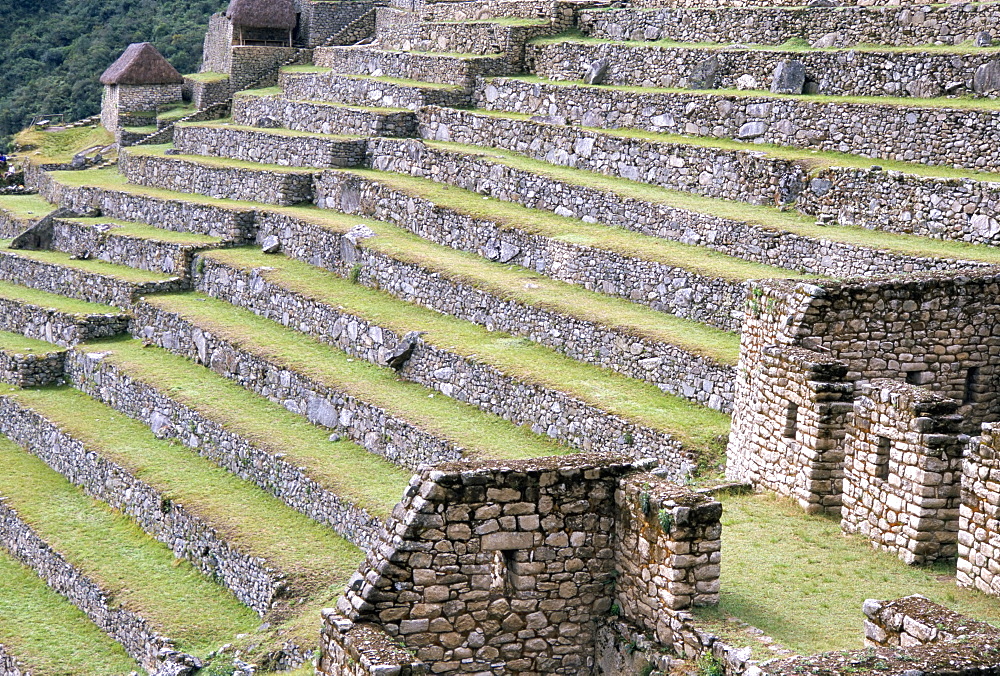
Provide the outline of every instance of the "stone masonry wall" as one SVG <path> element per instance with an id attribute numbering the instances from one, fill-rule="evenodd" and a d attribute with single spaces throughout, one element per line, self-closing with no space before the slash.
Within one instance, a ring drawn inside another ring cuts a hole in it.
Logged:
<path id="1" fill-rule="evenodd" d="M 662 390 L 700 402 L 718 410 L 728 410 L 734 376 L 732 368 L 651 337 L 633 335 L 609 327 L 507 299 L 502 296 L 443 276 L 431 270 L 390 257 L 365 245 L 367 237 L 358 237 L 350 232 L 340 233 L 313 223 L 272 213 L 262 216 L 260 237 L 277 236 L 284 252 L 292 257 L 346 276 L 359 264 L 358 283 L 385 290 L 396 296 L 484 326 L 488 329 L 524 336 L 536 342 L 558 349 L 574 359 L 596 364 L 657 385 Z M 434 387 L 442 387 L 439 375 L 434 375 Z M 453 384 L 461 392 L 462 386 L 455 380 Z"/>
<path id="2" fill-rule="evenodd" d="M 330 101 L 357 106 L 379 106 L 393 108 L 404 108 L 414 110 L 425 105 L 458 106 L 469 106 L 469 93 L 463 88 L 415 88 L 390 82 L 349 76 L 342 74 L 321 72 L 317 73 L 280 73 L 280 84 L 285 98 L 293 100 L 318 101 Z"/>
<path id="3" fill-rule="evenodd" d="M 194 661 L 191 657 L 177 652 L 171 640 L 158 634 L 148 622 L 134 611 L 121 607 L 95 582 L 80 572 L 46 542 L 8 505 L 0 497 L 0 544 L 12 557 L 31 568 L 49 587 L 64 596 L 113 639 L 121 644 L 129 655 L 152 673 L 166 663 L 181 664 Z M 0 675 L 9 676 L 12 672 L 5 669 L 4 661 L 0 658 Z"/>
<path id="4" fill-rule="evenodd" d="M 271 86 L 277 83 L 279 66 L 297 63 L 309 63 L 312 51 L 290 47 L 233 46 L 231 48 L 230 84 L 232 92 L 254 87 Z"/>
<path id="5" fill-rule="evenodd" d="M 129 321 L 128 316 L 120 313 L 96 314 L 73 314 L 5 298 L 0 298 L 0 330 L 18 333 L 27 337 L 41 340 L 65 347 L 99 338 L 114 336 L 128 331 Z"/>
<path id="6" fill-rule="evenodd" d="M 232 57 L 233 27 L 231 21 L 222 13 L 211 15 L 203 46 L 203 60 L 199 72 L 230 73 L 232 68 Z"/>
<path id="7" fill-rule="evenodd" d="M 623 196 L 618 193 L 568 182 L 557 178 L 509 166 L 485 155 L 481 156 L 427 145 L 419 140 L 372 139 L 369 143 L 370 164 L 377 170 L 408 174 L 441 182 L 528 207 L 553 211 L 558 214 L 629 229 L 648 235 L 701 246 L 754 262 L 828 276 L 845 277 L 928 270 L 967 269 L 988 264 L 970 261 L 911 256 L 774 229 L 757 224 L 669 206 L 664 203 Z"/>
<path id="8" fill-rule="evenodd" d="M 372 545 L 382 525 L 378 519 L 319 484 L 300 468 L 269 450 L 258 446 L 193 409 L 174 400 L 150 385 L 130 376 L 97 354 L 71 351 L 68 358 L 67 375 L 72 385 L 126 415 L 149 425 L 156 437 L 177 439 L 234 474 L 257 485 L 298 511 L 327 526 L 357 546 L 366 549 Z"/>
<path id="9" fill-rule="evenodd" d="M 986 594 L 1000 597 L 1000 577 L 996 574 L 1000 566 L 1000 518 L 1000 440 L 999 427 L 995 422 L 982 425 L 981 436 L 970 443 L 963 466 L 962 483 L 962 496 L 959 520 L 957 577 L 959 586 L 975 588 Z"/>
<path id="10" fill-rule="evenodd" d="M 376 624 L 366 623 L 356 624 L 340 617 L 331 608 L 323 611 L 324 622 L 320 638 L 320 655 L 316 673 L 325 676 L 381 676 L 388 673 L 397 676 L 413 676 L 427 673 L 426 665 L 415 658 Z"/>
<path id="11" fill-rule="evenodd" d="M 10 653 L 4 645 L 0 644 L 0 676 L 30 676 L 30 672 L 22 671 L 23 665 L 18 661 L 14 655 Z"/>
<path id="12" fill-rule="evenodd" d="M 887 380 L 874 380 L 862 386 L 856 399 L 845 442 L 842 527 L 847 532 L 860 532 L 878 548 L 895 553 L 907 564 L 922 564 L 956 557 L 959 525 L 959 499 L 963 452 L 968 438 L 960 433 L 961 417 L 954 414 L 960 403 L 906 383 Z"/>
<path id="13" fill-rule="evenodd" d="M 622 43 L 598 43 L 561 42 L 529 45 L 526 49 L 526 60 L 535 74 L 553 80 L 581 80 L 589 64 L 603 58 L 610 63 L 604 84 L 651 87 L 686 87 L 695 68 L 710 62 L 716 64 L 714 87 L 735 89 L 740 76 L 749 75 L 759 84 L 756 88 L 766 89 L 770 87 L 775 67 L 784 60 L 796 60 L 805 63 L 807 79 L 816 82 L 819 94 L 853 96 L 911 96 L 916 85 L 928 86 L 938 95 L 943 94 L 945 86 L 958 82 L 957 93 L 972 95 L 974 91 L 968 87 L 977 68 L 998 58 L 993 50 L 957 54 L 928 52 L 908 52 L 852 50 L 784 51 L 775 49 L 757 50 L 742 48 L 713 49 L 678 47 L 645 46 Z"/>
<path id="14" fill-rule="evenodd" d="M 704 91 L 679 92 L 609 89 L 598 86 L 572 85 L 496 78 L 476 90 L 476 107 L 505 112 L 562 117 L 572 124 L 603 128 L 637 128 L 660 133 L 685 134 L 775 144 L 827 151 L 846 152 L 867 157 L 994 171 L 1000 169 L 1000 112 L 988 109 L 905 106 L 873 103 L 844 103 L 785 96 L 715 94 Z"/>
<path id="15" fill-rule="evenodd" d="M 865 616 L 865 644 L 870 647 L 906 647 L 952 642 L 961 637 L 982 636 L 996 636 L 997 628 L 987 623 L 977 621 L 948 609 L 919 595 L 913 595 L 891 601 L 866 600 L 863 609 Z"/>
<path id="16" fill-rule="evenodd" d="M 384 51 L 368 46 L 336 47 L 316 48 L 314 56 L 315 66 L 333 69 L 336 73 L 362 75 L 388 75 L 434 83 L 456 85 L 469 88 L 476 78 L 503 75 L 510 71 L 507 59 L 487 56 L 459 58 L 447 55 Z"/>
<path id="17" fill-rule="evenodd" d="M 102 101 L 101 125 L 113 132 L 121 126 L 132 126 L 141 124 L 146 118 L 136 119 L 134 113 L 154 113 L 160 105 L 180 102 L 182 98 L 182 86 L 178 84 L 167 84 L 163 85 L 105 85 Z"/>
<path id="18" fill-rule="evenodd" d="M 174 134 L 174 148 L 184 154 L 229 158 L 258 163 L 283 166 L 321 168 L 358 166 L 364 163 L 366 152 L 366 140 L 362 138 L 352 139 L 284 132 L 280 130 L 262 130 L 242 127 L 207 125 L 177 125 Z"/>
<path id="19" fill-rule="evenodd" d="M 462 449 L 379 408 L 269 361 L 192 324 L 179 315 L 163 311 L 149 304 L 142 304 L 135 309 L 137 337 L 206 365 L 214 371 L 308 419 L 315 424 L 335 430 L 370 451 L 404 467 L 415 468 L 421 465 L 455 460 L 462 457 Z"/>
<path id="20" fill-rule="evenodd" d="M 614 296 L 623 297 L 678 316 L 708 323 L 724 330 L 735 330 L 739 325 L 739 310 L 744 294 L 743 281 L 710 276 L 668 264 L 634 257 L 603 249 L 571 243 L 519 229 L 516 224 L 470 216 L 358 174 L 325 171 L 316 181 L 317 205 L 337 206 L 339 211 L 388 221 L 434 242 L 460 250 L 471 251 L 494 261 L 517 264 L 558 280 L 581 285 Z"/>
<path id="21" fill-rule="evenodd" d="M 580 13 L 579 22 L 582 31 L 589 36 L 602 39 L 647 41 L 660 40 L 694 43 L 706 42 L 780 45 L 796 37 L 812 43 L 831 34 L 838 36 L 831 46 L 846 47 L 861 44 L 871 44 L 921 47 L 932 44 L 951 45 L 973 40 L 980 31 L 993 31 L 1000 21 L 1000 7 L 995 3 L 963 3 L 950 5 L 900 6 L 889 5 L 828 7 L 670 7 L 654 9 L 635 9 L 586 10 Z"/>
<path id="22" fill-rule="evenodd" d="M 378 45 L 384 49 L 392 50 L 490 55 L 502 54 L 508 65 L 508 72 L 519 72 L 523 66 L 525 45 L 528 40 L 558 33 L 560 27 L 547 22 L 541 25 L 512 26 L 489 22 L 468 21 L 459 23 L 449 22 L 419 22 L 415 23 L 387 22 L 378 26 L 376 36 Z"/>
<path id="23" fill-rule="evenodd" d="M 575 25 L 577 3 L 571 1 L 567 2 L 560 0 L 477 0 L 466 2 L 440 2 L 426 4 L 420 9 L 422 21 L 452 22 L 479 21 L 500 18 L 546 18 L 553 22 L 563 31 Z"/>
<path id="24" fill-rule="evenodd" d="M 378 5 L 378 3 L 370 1 L 349 0 L 347 1 L 311 1 L 302 3 L 298 40 L 307 47 L 312 48 L 322 45 L 329 39 Z"/>
<path id="25" fill-rule="evenodd" d="M 62 381 L 64 370 L 64 351 L 52 351 L 45 353 L 26 353 L 0 348 L 0 381 L 9 384 L 22 388 L 46 386 Z"/>
<path id="26" fill-rule="evenodd" d="M 229 546 L 209 525 L 146 483 L 136 478 L 126 469 L 102 457 L 37 413 L 7 398 L 0 397 L 0 432 L 35 455 L 90 495 L 131 516 L 148 534 L 171 547 L 175 556 L 189 561 L 205 575 L 218 578 L 244 604 L 263 615 L 281 595 L 288 581 L 283 574 L 271 568 L 261 559 L 241 553 Z"/>
<path id="27" fill-rule="evenodd" d="M 233 110 L 234 122 L 239 125 L 256 126 L 264 117 L 276 120 L 281 126 L 296 131 L 327 134 L 342 134 L 362 136 L 416 136 L 417 127 L 415 115 L 408 111 L 394 111 L 380 112 L 362 108 L 350 108 L 311 101 L 298 101 L 286 99 L 281 95 L 254 96 L 243 94 L 234 97 Z"/>

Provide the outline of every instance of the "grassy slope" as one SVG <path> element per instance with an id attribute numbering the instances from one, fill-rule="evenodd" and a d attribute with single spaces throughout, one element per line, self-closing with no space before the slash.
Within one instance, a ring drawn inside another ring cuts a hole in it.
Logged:
<path id="1" fill-rule="evenodd" d="M 6 395 L 37 411 L 104 457 L 123 465 L 135 476 L 160 490 L 163 494 L 205 520 L 228 542 L 240 551 L 265 558 L 272 565 L 287 573 L 299 576 L 297 588 L 313 588 L 349 574 L 359 563 L 360 551 L 325 528 L 287 507 L 284 503 L 179 444 L 156 439 L 148 427 L 127 417 L 75 390 L 66 387 L 10 392 Z"/>
<path id="2" fill-rule="evenodd" d="M 30 569 L 14 560 L 4 551 L 0 549 L 0 644 L 8 647 L 10 652 L 25 662 L 35 676 L 117 676 L 140 670 L 139 666 L 127 655 L 122 647 L 107 636 L 70 602 L 52 590 Z"/>
<path id="3" fill-rule="evenodd" d="M 983 594 L 955 587 L 952 566 L 908 567 L 892 554 L 874 551 L 862 536 L 844 536 L 837 518 L 805 515 L 794 502 L 768 494 L 720 497 L 724 505 L 723 526 L 722 600 L 719 610 L 702 609 L 698 615 L 716 620 L 730 614 L 756 626 L 787 647 L 803 654 L 832 650 L 863 648 L 861 607 L 865 598 L 889 599 L 919 593 L 954 610 L 994 623 L 1000 622 L 1000 604 Z"/>
<path id="4" fill-rule="evenodd" d="M 412 330 L 425 332 L 423 339 L 430 344 L 464 356 L 472 361 L 485 363 L 517 378 L 561 391 L 630 420 L 669 432 L 692 447 L 707 447 L 717 437 L 728 433 L 729 416 L 661 392 L 656 386 L 583 363 L 526 339 L 489 331 L 480 326 L 396 299 L 383 292 L 357 285 L 293 259 L 265 255 L 256 249 L 231 249 L 213 253 L 211 257 L 242 269 L 257 269 L 265 278 L 282 286 L 402 334 Z"/>
<path id="5" fill-rule="evenodd" d="M 350 441 L 329 442 L 329 433 L 263 397 L 254 394 L 203 366 L 159 348 L 142 346 L 139 341 L 121 338 L 80 346 L 82 351 L 111 352 L 105 359 L 135 378 L 154 387 L 174 400 L 196 409 L 207 417 L 270 452 L 284 454 L 289 462 L 305 469 L 312 478 L 379 516 L 387 517 L 408 485 L 411 473 L 369 453 Z"/>
<path id="6" fill-rule="evenodd" d="M 172 278 L 168 275 L 144 271 L 95 259 L 78 260 L 71 259 L 69 254 L 63 252 L 43 250 L 42 251 L 14 250 L 9 249 L 10 240 L 0 240 L 0 249 L 4 249 L 4 254 L 18 256 L 42 262 L 80 270 L 87 272 L 116 278 L 134 283 L 139 283 L 165 281 Z"/>
<path id="7" fill-rule="evenodd" d="M 204 234 L 170 230 L 159 228 L 142 223 L 126 221 L 104 217 L 86 217 L 67 220 L 85 225 L 112 225 L 112 234 L 127 236 L 142 239 L 165 242 L 173 244 L 198 246 L 205 245 L 216 245 L 222 243 L 220 238 Z"/>
<path id="8" fill-rule="evenodd" d="M 40 218 L 55 209 L 56 207 L 37 194 L 31 195 L 12 195 L 0 196 L 0 211 L 8 212 L 21 219 L 35 219 Z"/>
<path id="9" fill-rule="evenodd" d="M 71 314 L 117 314 L 121 311 L 111 306 L 93 303 L 74 299 L 23 286 L 0 280 L 0 298 L 16 300 L 24 303 L 52 309 Z"/>
<path id="10" fill-rule="evenodd" d="M 221 587 L 203 578 L 191 565 L 175 559 L 168 547 L 149 538 L 128 518 L 87 496 L 39 460 L 7 440 L 0 437 L 0 492 L 37 533 L 79 569 L 112 593 L 115 601 L 140 614 L 177 642 L 180 649 L 203 655 L 225 643 L 235 634 L 252 630 L 260 619 Z"/>
<path id="11" fill-rule="evenodd" d="M 43 354 L 61 351 L 64 349 L 50 343 L 25 337 L 19 334 L 4 331 L 0 331 L 0 351 L 18 354 L 32 353 L 37 354 Z"/>
<path id="12" fill-rule="evenodd" d="M 152 304 L 183 316 L 199 326 L 275 363 L 383 408 L 435 434 L 459 444 L 472 456 L 506 458 L 540 457 L 568 453 L 568 449 L 495 416 L 483 413 L 470 405 L 455 401 L 419 385 L 400 381 L 392 369 L 349 358 L 346 354 L 315 339 L 220 301 L 191 294 L 156 296 L 146 300 Z"/>
<path id="13" fill-rule="evenodd" d="M 105 146 L 114 142 L 114 135 L 100 127 L 80 127 L 54 132 L 49 132 L 36 128 L 27 129 L 15 135 L 14 142 L 16 146 L 31 149 L 22 151 L 19 154 L 29 157 L 32 161 L 47 163 L 62 163 L 71 161 L 76 153 L 97 145 Z"/>

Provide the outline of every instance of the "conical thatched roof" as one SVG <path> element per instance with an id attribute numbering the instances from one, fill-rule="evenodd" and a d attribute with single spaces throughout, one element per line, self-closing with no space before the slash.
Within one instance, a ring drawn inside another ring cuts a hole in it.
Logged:
<path id="1" fill-rule="evenodd" d="M 158 51 L 150 42 L 130 44 L 120 57 L 101 75 L 100 82 L 106 85 L 134 85 L 179 84 L 183 83 L 183 78 L 180 74 Z"/>
<path id="2" fill-rule="evenodd" d="M 226 15 L 232 22 L 236 26 L 252 28 L 266 28 L 290 30 L 295 27 L 296 19 L 293 0 L 231 0 Z"/>

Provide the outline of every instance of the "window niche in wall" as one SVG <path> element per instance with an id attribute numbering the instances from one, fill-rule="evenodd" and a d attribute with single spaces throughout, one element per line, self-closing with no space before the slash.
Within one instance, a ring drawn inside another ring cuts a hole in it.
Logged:
<path id="1" fill-rule="evenodd" d="M 890 473 L 890 458 L 892 446 L 891 440 L 887 437 L 879 436 L 874 460 L 875 470 L 875 478 L 883 480 L 887 480 Z"/>
<path id="2" fill-rule="evenodd" d="M 798 425 L 798 405 L 794 403 L 789 402 L 786 412 L 786 418 L 783 433 L 783 437 L 789 439 L 794 439 L 796 436 Z"/>

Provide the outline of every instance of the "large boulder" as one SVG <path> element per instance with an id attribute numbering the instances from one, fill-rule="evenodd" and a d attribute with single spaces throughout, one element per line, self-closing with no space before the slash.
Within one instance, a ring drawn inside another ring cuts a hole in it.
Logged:
<path id="1" fill-rule="evenodd" d="M 1000 91 L 1000 60 L 994 60 L 978 67 L 975 72 L 973 80 L 973 88 L 976 93 L 986 93 L 996 91 Z"/>
<path id="2" fill-rule="evenodd" d="M 687 89 L 712 89 L 716 88 L 716 80 L 719 67 L 718 57 L 714 55 L 696 65 L 688 78 Z"/>
<path id="3" fill-rule="evenodd" d="M 772 93 L 785 94 L 802 94 L 806 79 L 806 68 L 803 62 L 796 60 L 784 60 L 779 62 L 774 71 L 772 83 L 770 90 Z"/>
<path id="4" fill-rule="evenodd" d="M 601 59 L 592 63 L 588 68 L 583 79 L 585 84 L 592 85 L 599 85 L 603 83 L 607 75 L 609 64 L 607 59 Z"/>

